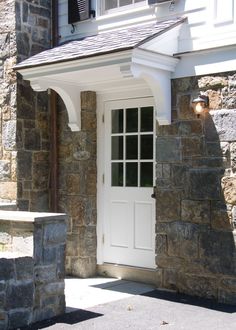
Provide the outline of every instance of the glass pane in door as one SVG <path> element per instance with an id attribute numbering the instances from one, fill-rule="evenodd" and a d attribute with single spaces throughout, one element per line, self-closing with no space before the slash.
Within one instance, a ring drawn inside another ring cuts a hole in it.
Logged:
<path id="1" fill-rule="evenodd" d="M 112 110 L 112 133 L 123 133 L 123 109 L 118 109 L 116 110 Z"/>
<path id="2" fill-rule="evenodd" d="M 112 160 L 119 160 L 123 159 L 123 136 L 112 136 Z"/>
<path id="3" fill-rule="evenodd" d="M 138 185 L 138 163 L 126 163 L 126 186 L 129 187 L 137 187 Z"/>
<path id="4" fill-rule="evenodd" d="M 141 135 L 141 154 L 140 158 L 143 159 L 153 159 L 153 135 Z"/>
<path id="5" fill-rule="evenodd" d="M 140 165 L 140 171 L 141 175 L 140 180 L 140 186 L 143 187 L 152 187 L 153 185 L 153 163 L 149 162 L 142 162 Z"/>
<path id="6" fill-rule="evenodd" d="M 112 163 L 112 176 L 111 180 L 112 186 L 123 186 L 123 163 Z"/>
<path id="7" fill-rule="evenodd" d="M 141 132 L 152 132 L 153 130 L 153 107 L 142 107 L 141 110 Z"/>
<path id="8" fill-rule="evenodd" d="M 128 133 L 133 132 L 137 132 L 138 130 L 138 108 L 128 108 L 130 109 L 126 109 L 126 132 Z"/>

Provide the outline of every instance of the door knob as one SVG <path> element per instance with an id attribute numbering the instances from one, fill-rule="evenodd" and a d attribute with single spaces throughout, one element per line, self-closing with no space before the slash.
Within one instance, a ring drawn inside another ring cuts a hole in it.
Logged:
<path id="1" fill-rule="evenodd" d="M 153 193 L 151 194 L 151 198 L 157 199 L 156 198 L 156 186 L 154 186 L 153 189 Z"/>

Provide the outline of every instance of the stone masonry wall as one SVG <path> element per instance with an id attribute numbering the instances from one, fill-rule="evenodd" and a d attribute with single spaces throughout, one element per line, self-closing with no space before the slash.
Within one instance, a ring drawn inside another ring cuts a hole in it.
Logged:
<path id="1" fill-rule="evenodd" d="M 66 268 L 67 274 L 75 275 L 81 277 L 88 277 L 96 274 L 96 182 L 97 178 L 96 163 L 96 96 L 94 92 L 81 92 L 81 106 L 82 110 L 81 114 L 82 124 L 82 128 L 80 132 L 72 132 L 68 126 L 68 119 L 67 112 L 63 103 L 59 103 L 59 125 L 58 129 L 59 135 L 59 211 L 64 212 L 69 215 L 66 260 L 67 258 Z"/>
<path id="2" fill-rule="evenodd" d="M 236 74 L 232 72 L 219 75 L 178 79 L 172 81 L 172 116 L 174 120 L 171 126 L 163 126 L 157 127 L 157 186 L 156 191 L 157 203 L 156 250 L 157 254 L 156 259 L 158 271 L 162 278 L 160 286 L 193 295 L 216 299 L 221 302 L 236 304 L 236 192 Z M 192 98 L 196 97 L 200 90 L 209 95 L 211 111 L 197 118 L 190 106 Z"/>
<path id="3" fill-rule="evenodd" d="M 15 0 L 8 0 L 6 1 L 0 1 L 0 203 L 13 202 L 16 200 L 17 191 L 16 174 L 16 76 L 11 69 L 16 62 L 16 46 L 15 23 Z"/>
<path id="4" fill-rule="evenodd" d="M 17 86 L 17 178 L 18 182 L 17 199 L 18 209 L 22 210 L 41 211 L 48 211 L 49 207 L 49 169 L 50 131 L 49 127 L 50 117 L 48 107 L 48 97 L 47 93 L 37 93 L 33 91 L 27 82 L 18 77 Z M 50 47 L 51 41 L 51 37 L 50 33 L 51 29 L 51 1 L 42 1 L 37 0 L 33 1 L 25 0 L 21 1 L 15 0 L 16 20 L 16 28 L 17 58 L 18 62 Z"/>
<path id="5" fill-rule="evenodd" d="M 66 216 L 59 214 L 41 214 L 0 211 L 0 245 L 1 249 L 0 254 L 0 329 L 4 330 L 9 329 L 14 329 L 64 313 L 65 309 L 64 280 L 65 272 L 64 264 L 65 256 L 66 230 Z"/>

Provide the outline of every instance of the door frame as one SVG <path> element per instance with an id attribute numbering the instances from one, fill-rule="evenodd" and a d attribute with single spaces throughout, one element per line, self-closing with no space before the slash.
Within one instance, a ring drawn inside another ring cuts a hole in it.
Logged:
<path id="1" fill-rule="evenodd" d="M 105 187 L 103 182 L 104 178 L 105 164 L 105 155 L 104 151 L 105 141 L 105 131 L 104 116 L 105 106 L 106 102 L 112 101 L 134 99 L 149 98 L 153 98 L 153 96 L 150 89 L 145 86 L 141 88 L 135 88 L 134 90 L 114 92 L 108 93 L 97 93 L 97 264 L 103 264 L 104 262 L 103 250 L 104 232 L 104 218 L 105 196 Z"/>

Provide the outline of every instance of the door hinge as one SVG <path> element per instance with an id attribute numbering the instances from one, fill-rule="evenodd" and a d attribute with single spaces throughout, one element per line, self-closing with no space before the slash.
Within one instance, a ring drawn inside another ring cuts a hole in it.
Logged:
<path id="1" fill-rule="evenodd" d="M 105 175 L 103 173 L 102 178 L 102 182 L 104 185 L 105 181 Z"/>
<path id="2" fill-rule="evenodd" d="M 105 121 L 105 118 L 103 113 L 102 118 L 102 123 L 106 122 Z"/>
<path id="3" fill-rule="evenodd" d="M 103 233 L 102 238 L 102 244 L 106 243 L 105 242 L 105 235 Z"/>

